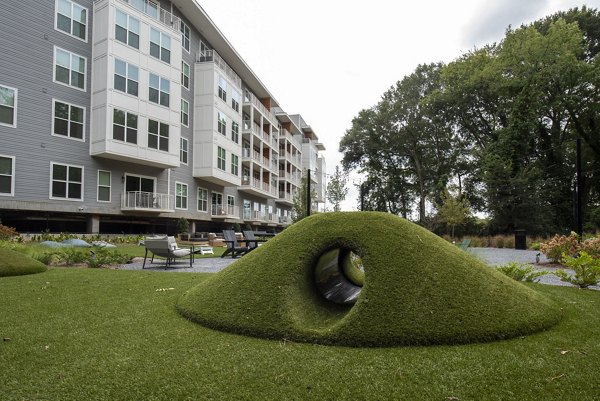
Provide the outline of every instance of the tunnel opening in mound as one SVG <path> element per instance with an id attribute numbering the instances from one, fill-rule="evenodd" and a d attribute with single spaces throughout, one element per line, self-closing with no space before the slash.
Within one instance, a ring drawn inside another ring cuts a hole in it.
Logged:
<path id="1" fill-rule="evenodd" d="M 315 284 L 320 294 L 327 300 L 336 304 L 349 305 L 355 304 L 361 292 L 364 282 L 364 266 L 361 258 L 355 250 L 345 247 L 331 249 L 325 252 L 319 258 L 314 269 L 315 277 Z"/>

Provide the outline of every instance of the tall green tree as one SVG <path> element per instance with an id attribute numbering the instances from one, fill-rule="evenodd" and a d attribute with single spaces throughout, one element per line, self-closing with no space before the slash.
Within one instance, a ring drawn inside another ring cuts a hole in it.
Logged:
<path id="1" fill-rule="evenodd" d="M 342 171 L 338 166 L 336 166 L 334 175 L 330 179 L 327 185 L 327 198 L 329 202 L 333 205 L 333 210 L 337 212 L 341 210 L 341 202 L 344 201 L 348 193 L 347 182 L 347 174 Z"/>

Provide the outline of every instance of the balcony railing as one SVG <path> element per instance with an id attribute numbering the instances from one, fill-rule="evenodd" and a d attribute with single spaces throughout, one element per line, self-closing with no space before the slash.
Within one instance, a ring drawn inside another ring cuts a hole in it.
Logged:
<path id="1" fill-rule="evenodd" d="M 211 204 L 211 216 L 221 218 L 238 218 L 238 206 L 219 204 Z"/>
<path id="2" fill-rule="evenodd" d="M 246 131 L 253 130 L 258 136 L 260 132 L 260 127 L 257 123 L 250 120 L 243 120 L 243 130 Z"/>
<path id="3" fill-rule="evenodd" d="M 291 217 L 287 216 L 279 216 L 279 223 L 285 225 L 291 224 L 292 222 L 292 221 Z"/>
<path id="4" fill-rule="evenodd" d="M 241 79 L 235 72 L 221 57 L 216 51 L 212 50 L 206 50 L 203 54 L 201 53 L 197 55 L 197 63 L 203 63 L 212 62 L 225 72 L 228 77 L 236 84 L 238 88 L 242 88 L 242 83 Z"/>
<path id="5" fill-rule="evenodd" d="M 137 191 L 131 191 L 121 195 L 121 210 L 127 210 L 148 211 L 165 212 L 174 211 L 173 204 L 174 206 L 174 195 Z"/>
<path id="6" fill-rule="evenodd" d="M 250 91 L 246 89 L 244 92 L 243 102 L 247 103 L 251 103 L 273 123 L 277 121 L 275 118 L 274 114 L 265 107 Z"/>
<path id="7" fill-rule="evenodd" d="M 148 16 L 157 20 L 166 26 L 176 31 L 176 32 L 180 32 L 180 28 L 181 20 L 168 11 L 159 7 L 155 2 L 146 0 L 121 0 L 122 2 L 130 4 L 131 6 L 147 15 Z"/>

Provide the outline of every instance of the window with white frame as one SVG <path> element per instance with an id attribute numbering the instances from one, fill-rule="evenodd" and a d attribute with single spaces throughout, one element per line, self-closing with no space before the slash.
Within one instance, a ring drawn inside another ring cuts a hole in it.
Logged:
<path id="1" fill-rule="evenodd" d="M 190 88 L 190 66 L 182 60 L 181 84 L 181 85 L 188 89 Z"/>
<path id="2" fill-rule="evenodd" d="M 231 174 L 238 176 L 239 174 L 239 157 L 236 155 L 232 154 L 231 157 Z"/>
<path id="3" fill-rule="evenodd" d="M 208 212 L 208 190 L 204 188 L 198 187 L 197 192 L 197 211 L 202 212 Z"/>
<path id="4" fill-rule="evenodd" d="M 117 9 L 116 11 L 115 38 L 119 41 L 128 45 L 136 49 L 139 49 L 140 32 L 140 21 L 137 19 Z"/>
<path id="5" fill-rule="evenodd" d="M 231 195 L 227 195 L 227 207 L 228 205 L 227 214 L 230 215 L 234 215 L 235 213 L 235 197 Z"/>
<path id="6" fill-rule="evenodd" d="M 226 151 L 224 148 L 218 147 L 217 160 L 217 165 L 218 169 L 225 171 L 226 169 Z"/>
<path id="7" fill-rule="evenodd" d="M 187 127 L 189 126 L 189 104 L 186 100 L 182 99 L 181 100 L 181 124 Z"/>
<path id="8" fill-rule="evenodd" d="M 98 170 L 98 175 L 97 182 L 98 186 L 97 191 L 97 200 L 100 202 L 110 202 L 111 198 L 111 171 Z"/>
<path id="9" fill-rule="evenodd" d="M 236 122 L 232 122 L 231 139 L 233 142 L 238 143 L 239 143 L 239 124 Z"/>
<path id="10" fill-rule="evenodd" d="M 67 0 L 57 0 L 56 7 L 57 5 L 56 20 L 56 29 L 64 32 L 84 41 L 87 41 L 87 37 L 86 33 L 88 10 L 77 3 Z"/>
<path id="11" fill-rule="evenodd" d="M 251 219 L 251 204 L 250 200 L 244 199 L 243 202 L 243 218 L 244 220 L 248 220 Z"/>
<path id="12" fill-rule="evenodd" d="M 222 76 L 219 76 L 218 96 L 224 101 L 226 102 L 227 100 L 227 83 L 226 79 Z"/>
<path id="13" fill-rule="evenodd" d="M 226 118 L 225 114 L 219 111 L 217 113 L 217 128 L 218 132 L 225 136 L 226 136 L 227 125 Z"/>
<path id="14" fill-rule="evenodd" d="M 81 107 L 57 100 L 53 100 L 54 108 L 53 106 L 54 113 L 53 130 L 52 134 L 65 137 L 82 140 L 84 139 L 85 109 Z"/>
<path id="15" fill-rule="evenodd" d="M 127 0 L 126 2 L 130 3 L 134 7 L 139 10 L 152 17 L 158 19 L 158 4 L 151 0 Z"/>
<path id="16" fill-rule="evenodd" d="M 180 162 L 186 165 L 188 164 L 188 141 L 186 138 L 180 137 Z"/>
<path id="17" fill-rule="evenodd" d="M 126 62 L 119 59 L 115 59 L 114 70 L 114 89 L 134 96 L 138 96 L 139 71 L 137 66 Z"/>
<path id="18" fill-rule="evenodd" d="M 117 109 L 113 109 L 113 139 L 130 143 L 137 144 L 138 120 L 138 115 Z"/>
<path id="19" fill-rule="evenodd" d="M 188 188 L 187 184 L 176 182 L 176 206 L 175 204 L 176 209 L 187 209 L 188 199 Z"/>
<path id="20" fill-rule="evenodd" d="M 164 78 L 152 73 L 149 73 L 149 101 L 159 104 L 166 107 L 169 107 L 170 97 L 170 82 L 168 79 Z"/>
<path id="21" fill-rule="evenodd" d="M 0 155 L 0 196 L 14 196 L 15 172 L 15 158 L 12 156 L 6 156 Z"/>
<path id="22" fill-rule="evenodd" d="M 191 30 L 190 32 L 190 27 L 182 21 L 180 21 L 180 28 L 182 35 L 182 46 L 189 54 L 190 50 L 190 36 Z"/>
<path id="23" fill-rule="evenodd" d="M 165 123 L 156 121 L 157 120 L 148 119 L 148 147 L 159 150 L 168 152 L 169 148 L 169 125 Z"/>
<path id="24" fill-rule="evenodd" d="M 0 85 L 0 125 L 3 125 L 11 127 L 16 127 L 17 117 L 17 89 L 8 86 Z"/>
<path id="25" fill-rule="evenodd" d="M 171 40 L 170 36 L 156 29 L 151 27 L 150 30 L 150 55 L 167 63 L 170 63 L 171 53 Z"/>
<path id="26" fill-rule="evenodd" d="M 240 93 L 235 90 L 232 90 L 231 99 L 231 105 L 234 110 L 239 113 L 241 98 L 241 97 Z"/>
<path id="27" fill-rule="evenodd" d="M 62 83 L 66 85 L 80 89 L 85 90 L 86 66 L 87 62 L 86 58 L 62 49 L 55 47 L 54 62 L 54 74 L 55 82 Z"/>
<path id="28" fill-rule="evenodd" d="M 51 184 L 50 199 L 58 199 L 83 200 L 83 167 L 65 164 L 51 163 Z"/>

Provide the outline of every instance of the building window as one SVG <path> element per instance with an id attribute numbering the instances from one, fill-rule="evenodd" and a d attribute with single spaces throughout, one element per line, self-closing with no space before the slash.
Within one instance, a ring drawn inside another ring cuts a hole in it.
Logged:
<path id="1" fill-rule="evenodd" d="M 176 183 L 176 209 L 187 209 L 188 193 L 188 187 L 186 184 L 180 183 Z"/>
<path id="2" fill-rule="evenodd" d="M 56 29 L 57 29 L 82 40 L 86 42 L 87 13 L 87 9 L 74 2 L 67 0 L 57 0 Z"/>
<path id="3" fill-rule="evenodd" d="M 115 37 L 119 41 L 128 45 L 136 49 L 139 49 L 140 25 L 140 21 L 119 10 L 116 10 Z"/>
<path id="4" fill-rule="evenodd" d="M 114 83 L 114 89 L 130 94 L 134 96 L 138 96 L 138 86 L 139 76 L 138 67 L 121 60 L 115 58 L 115 62 Z"/>
<path id="5" fill-rule="evenodd" d="M 0 196 L 14 196 L 14 190 L 15 158 L 11 156 L 0 156 Z"/>
<path id="6" fill-rule="evenodd" d="M 185 138 L 181 137 L 180 140 L 180 162 L 186 165 L 188 164 L 188 140 Z"/>
<path id="7" fill-rule="evenodd" d="M 170 83 L 168 79 L 159 76 L 149 72 L 149 101 L 159 104 L 166 107 L 169 107 L 170 95 Z"/>
<path id="8" fill-rule="evenodd" d="M 227 82 L 223 76 L 219 76 L 219 80 L 218 95 L 222 100 L 226 102 L 227 100 Z"/>
<path id="9" fill-rule="evenodd" d="M 85 90 L 86 58 L 80 56 L 76 54 L 55 47 L 55 60 L 54 64 L 55 72 L 54 76 L 56 82 L 62 83 L 80 89 Z"/>
<path id="10" fill-rule="evenodd" d="M 230 215 L 235 215 L 235 197 L 231 195 L 228 195 L 227 198 L 227 206 L 228 206 L 227 210 L 227 214 Z"/>
<path id="11" fill-rule="evenodd" d="M 68 165 L 51 163 L 51 170 L 52 174 L 51 181 L 51 191 L 50 198 L 56 198 L 76 200 L 83 200 L 83 194 L 82 190 L 83 186 L 83 167 Z"/>
<path id="12" fill-rule="evenodd" d="M 203 188 L 198 187 L 197 194 L 197 210 L 200 212 L 208 212 L 208 190 Z"/>
<path id="13" fill-rule="evenodd" d="M 54 101 L 54 112 L 53 135 L 57 135 L 82 140 L 84 139 L 84 129 L 85 109 L 71 104 L 55 100 Z"/>
<path id="14" fill-rule="evenodd" d="M 154 1 L 148 0 L 129 0 L 125 2 L 127 2 L 137 9 L 154 18 L 158 19 L 158 5 Z"/>
<path id="15" fill-rule="evenodd" d="M 167 63 L 170 63 L 170 55 L 171 41 L 170 36 L 160 31 L 150 27 L 150 55 Z"/>
<path id="16" fill-rule="evenodd" d="M 189 126 L 189 103 L 186 101 L 182 99 L 181 102 L 181 124 L 187 127 Z"/>
<path id="17" fill-rule="evenodd" d="M 243 219 L 246 220 L 250 220 L 251 218 L 251 204 L 250 200 L 243 199 Z"/>
<path id="18" fill-rule="evenodd" d="M 113 114 L 113 139 L 130 143 L 137 144 L 138 116 L 134 114 L 117 109 L 114 109 Z"/>
<path id="19" fill-rule="evenodd" d="M 182 46 L 189 54 L 190 50 L 190 27 L 182 21 L 180 21 L 180 28 L 182 35 Z"/>
<path id="20" fill-rule="evenodd" d="M 17 89 L 1 85 L 0 86 L 0 125 L 3 125 L 11 127 L 16 127 L 17 97 Z"/>
<path id="21" fill-rule="evenodd" d="M 232 122 L 231 139 L 233 141 L 236 143 L 240 142 L 239 141 L 239 124 L 236 122 Z"/>
<path id="22" fill-rule="evenodd" d="M 225 114 L 219 111 L 217 113 L 217 124 L 218 132 L 225 136 L 226 136 L 226 129 L 227 131 L 226 124 L 226 119 Z"/>
<path id="23" fill-rule="evenodd" d="M 237 91 L 233 90 L 232 89 L 231 102 L 232 103 L 231 105 L 234 110 L 239 113 L 240 102 L 241 100 L 241 96 Z"/>
<path id="24" fill-rule="evenodd" d="M 236 155 L 232 154 L 231 157 L 231 174 L 238 176 L 239 174 L 239 157 Z"/>
<path id="25" fill-rule="evenodd" d="M 111 198 L 111 172 L 109 171 L 98 170 L 98 179 L 97 200 L 100 202 L 110 202 Z"/>
<path id="26" fill-rule="evenodd" d="M 190 66 L 182 60 L 182 62 L 181 85 L 188 89 L 190 88 Z"/>
<path id="27" fill-rule="evenodd" d="M 148 120 L 148 147 L 155 149 L 168 152 L 169 148 L 169 125 L 165 123 L 160 122 L 153 120 Z"/>
<path id="28" fill-rule="evenodd" d="M 226 151 L 224 148 L 218 147 L 218 155 L 217 161 L 218 161 L 217 165 L 218 169 L 225 171 L 226 171 Z"/>

